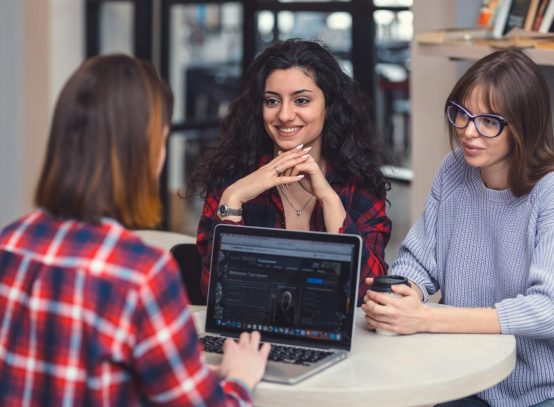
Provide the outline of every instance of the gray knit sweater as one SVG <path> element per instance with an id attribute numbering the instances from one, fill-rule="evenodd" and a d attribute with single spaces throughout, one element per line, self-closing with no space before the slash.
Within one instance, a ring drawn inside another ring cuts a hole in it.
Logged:
<path id="1" fill-rule="evenodd" d="M 478 395 L 494 406 L 528 406 L 554 397 L 554 172 L 544 176 L 527 195 L 517 198 L 509 190 L 499 191 L 487 189 L 480 176 L 479 170 L 465 163 L 461 150 L 447 156 L 434 180 L 423 214 L 409 232 L 389 273 L 404 275 L 414 282 L 423 290 L 425 299 L 440 288 L 446 305 L 461 307 L 497 307 L 502 333 L 515 335 L 517 344 L 517 361 L 515 369 L 504 381 Z"/>

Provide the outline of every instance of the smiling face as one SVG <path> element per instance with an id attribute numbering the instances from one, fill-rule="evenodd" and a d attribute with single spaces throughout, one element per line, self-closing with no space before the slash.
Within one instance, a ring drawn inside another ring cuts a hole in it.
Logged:
<path id="1" fill-rule="evenodd" d="M 321 149 L 321 135 L 324 124 L 326 110 L 325 103 L 325 97 L 322 91 L 316 84 L 312 77 L 299 68 L 291 68 L 284 70 L 275 70 L 267 78 L 265 83 L 263 115 L 264 128 L 273 141 L 276 150 L 289 150 L 300 144 L 312 147 L 311 154 L 318 157 Z"/>
<path id="2" fill-rule="evenodd" d="M 476 129 L 474 124 L 471 120 L 465 129 L 456 129 L 459 142 L 463 150 L 465 161 L 473 167 L 480 169 L 482 178 L 489 188 L 500 189 L 508 188 L 509 158 L 511 151 L 512 140 L 508 124 L 497 137 L 491 138 L 484 137 L 479 134 Z M 481 89 L 478 85 L 463 103 L 463 107 L 473 115 L 492 113 L 486 106 L 484 102 L 485 98 Z"/>

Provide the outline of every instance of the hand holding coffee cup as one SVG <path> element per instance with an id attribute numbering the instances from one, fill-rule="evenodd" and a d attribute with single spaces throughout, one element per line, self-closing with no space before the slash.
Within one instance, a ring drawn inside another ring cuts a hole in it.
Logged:
<path id="1" fill-rule="evenodd" d="M 393 293 L 392 286 L 400 284 L 406 285 L 410 287 L 408 279 L 402 276 L 394 275 L 385 275 L 383 276 L 378 276 L 374 278 L 373 283 L 369 289 L 376 292 L 386 293 L 389 295 L 396 297 L 401 297 L 400 295 Z M 376 328 L 376 332 L 380 334 L 392 336 L 397 334 L 380 328 Z"/>

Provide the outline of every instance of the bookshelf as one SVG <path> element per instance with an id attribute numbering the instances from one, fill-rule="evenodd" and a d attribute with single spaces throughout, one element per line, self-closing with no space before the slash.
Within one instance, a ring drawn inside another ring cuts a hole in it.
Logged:
<path id="1" fill-rule="evenodd" d="M 447 57 L 451 60 L 468 60 L 472 61 L 477 60 L 487 55 L 496 50 L 494 47 L 479 45 L 474 45 L 470 42 L 466 43 L 438 44 L 436 45 L 418 44 L 418 51 L 423 55 Z M 528 48 L 530 49 L 524 49 L 528 56 L 535 61 L 538 65 L 549 66 L 554 66 L 554 50 Z"/>

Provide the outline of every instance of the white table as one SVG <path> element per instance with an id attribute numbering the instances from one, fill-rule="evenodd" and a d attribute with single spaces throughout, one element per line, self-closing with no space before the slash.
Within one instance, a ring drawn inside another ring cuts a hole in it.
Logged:
<path id="1" fill-rule="evenodd" d="M 320 373 L 296 385 L 289 386 L 263 382 L 258 385 L 254 394 L 254 405 L 259 406 L 415 406 L 430 405 L 471 395 L 492 386 L 507 377 L 514 368 L 516 359 L 516 348 L 515 337 L 508 335 L 468 334 L 420 334 L 401 336 L 383 336 L 367 330 L 361 309 L 357 309 L 353 348 L 347 359 Z M 205 316 L 204 307 L 194 307 L 198 332 L 202 332 Z"/>
<path id="2" fill-rule="evenodd" d="M 153 230 L 135 230 L 133 232 L 142 238 L 145 243 L 161 248 L 168 251 L 177 244 L 185 243 L 189 243 L 196 244 L 196 237 L 188 235 L 177 233 L 165 231 Z"/>

